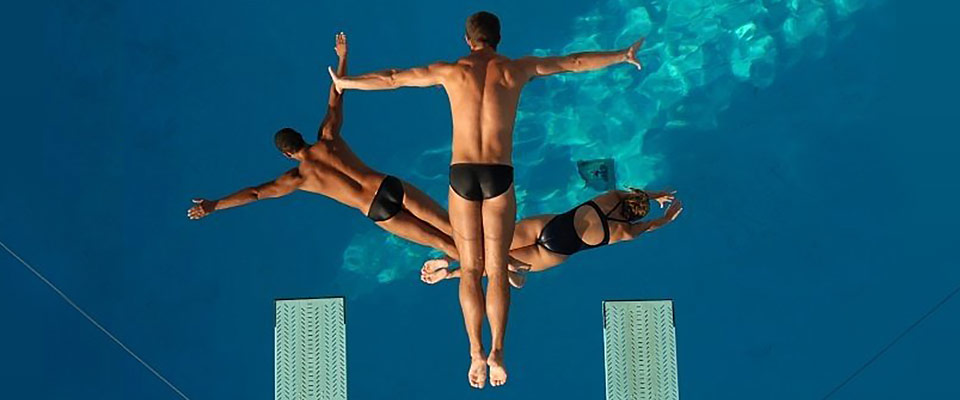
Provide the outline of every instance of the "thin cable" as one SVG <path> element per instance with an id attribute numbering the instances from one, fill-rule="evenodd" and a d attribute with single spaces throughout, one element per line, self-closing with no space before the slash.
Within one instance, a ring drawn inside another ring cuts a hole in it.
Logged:
<path id="1" fill-rule="evenodd" d="M 96 327 L 152 373 L 181 397 L 186 400 L 190 400 L 189 398 L 155 369 L 142 359 L 110 332 L 82 309 L 56 286 L 2 242 L 0 240 L 0 244 L 3 248 L 41 280 L 51 288 L 71 306 Z"/>
<path id="2" fill-rule="evenodd" d="M 960 286 L 957 286 L 955 289 L 934 306 L 927 312 L 902 332 L 892 341 L 885 346 L 870 359 L 827 394 L 822 399 L 827 399 L 833 395 L 852 380 L 864 370 L 879 358 L 925 319 L 934 313 L 960 291 Z"/>

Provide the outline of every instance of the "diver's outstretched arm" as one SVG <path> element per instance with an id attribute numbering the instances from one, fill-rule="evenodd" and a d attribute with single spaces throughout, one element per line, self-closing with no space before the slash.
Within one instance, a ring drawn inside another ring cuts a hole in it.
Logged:
<path id="1" fill-rule="evenodd" d="M 631 187 L 628 191 L 616 191 L 621 198 L 628 195 L 632 192 L 642 192 L 646 194 L 650 200 L 656 201 L 659 205 L 661 209 L 675 200 L 676 190 L 654 191 L 643 190 Z"/>
<path id="2" fill-rule="evenodd" d="M 193 199 L 194 206 L 187 210 L 187 218 L 195 220 L 202 218 L 216 211 L 240 206 L 263 199 L 281 197 L 291 193 L 298 188 L 303 179 L 300 175 L 297 168 L 293 168 L 273 181 L 269 182 L 253 187 L 243 189 L 230 195 L 218 200 L 208 200 L 200 198 Z"/>
<path id="3" fill-rule="evenodd" d="M 636 57 L 636 51 L 642 46 L 644 39 L 642 38 L 626 49 L 615 51 L 604 51 L 576 53 L 563 56 L 547 57 L 526 57 L 517 60 L 527 75 L 529 80 L 536 77 L 568 72 L 585 72 L 604 68 L 618 63 L 630 63 L 639 69 L 643 67 Z"/>
<path id="4" fill-rule="evenodd" d="M 318 135 L 321 139 L 325 137 L 329 138 L 340 133 L 343 119 L 343 108 L 342 93 L 338 92 L 335 85 L 331 84 L 328 100 L 328 106 L 326 115 L 321 125 Z M 341 76 L 345 75 L 347 71 L 347 58 L 348 48 L 346 35 L 342 32 L 336 35 L 336 39 L 335 50 L 339 58 L 338 67 L 336 75 Z"/>
<path id="5" fill-rule="evenodd" d="M 673 221 L 679 216 L 683 209 L 682 202 L 678 199 L 674 199 L 670 206 L 667 209 L 662 217 L 649 221 L 639 223 L 631 226 L 628 233 L 629 237 L 632 239 L 645 232 L 649 232 L 660 228 L 668 224 Z"/>
<path id="6" fill-rule="evenodd" d="M 441 85 L 453 65 L 445 63 L 435 63 L 424 67 L 417 67 L 404 70 L 396 69 L 391 69 L 354 76 L 339 76 L 333 72 L 332 68 L 328 68 L 336 88 L 340 92 L 347 89 L 370 90 L 384 90 L 405 87 L 424 87 Z"/>

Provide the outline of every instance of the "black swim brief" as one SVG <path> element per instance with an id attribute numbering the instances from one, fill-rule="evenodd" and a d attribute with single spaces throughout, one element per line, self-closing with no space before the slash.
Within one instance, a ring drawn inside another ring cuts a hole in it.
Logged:
<path id="1" fill-rule="evenodd" d="M 480 201 L 496 197 L 506 192 L 511 186 L 513 182 L 513 167 L 509 165 L 493 164 L 459 163 L 450 165 L 450 187 L 462 198 L 472 201 Z"/>
<path id="2" fill-rule="evenodd" d="M 404 194 L 403 184 L 398 178 L 391 176 L 386 176 L 381 183 L 377 191 L 367 214 L 368 218 L 376 222 L 387 221 L 402 210 Z"/>

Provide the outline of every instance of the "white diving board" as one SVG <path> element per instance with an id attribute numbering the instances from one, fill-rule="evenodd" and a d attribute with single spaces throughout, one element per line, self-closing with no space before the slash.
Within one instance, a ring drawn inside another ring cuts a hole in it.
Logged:
<path id="1" fill-rule="evenodd" d="M 603 301 L 604 329 L 604 347 L 606 396 L 606 400 L 675 400 L 679 398 L 675 331 L 673 305 L 672 300 L 658 300 L 654 301 Z"/>
<path id="2" fill-rule="evenodd" d="M 345 309 L 344 298 L 329 298 L 275 300 L 275 400 L 347 400 Z"/>

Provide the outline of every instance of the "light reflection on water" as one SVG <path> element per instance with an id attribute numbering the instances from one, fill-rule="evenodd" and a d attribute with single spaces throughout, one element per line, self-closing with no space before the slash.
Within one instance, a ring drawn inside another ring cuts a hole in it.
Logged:
<path id="1" fill-rule="evenodd" d="M 849 17 L 868 4 L 866 0 L 672 0 L 668 1 L 609 0 L 573 21 L 570 42 L 558 49 L 534 49 L 534 55 L 551 55 L 590 50 L 624 48 L 641 36 L 647 39 L 639 57 L 646 67 L 642 73 L 624 65 L 590 73 L 558 75 L 530 85 L 522 97 L 516 125 L 514 158 L 518 216 L 562 212 L 597 192 L 587 187 L 576 171 L 577 160 L 614 158 L 617 179 L 621 186 L 643 187 L 660 177 L 664 159 L 643 147 L 647 132 L 683 127 L 709 130 L 716 127 L 717 116 L 727 109 L 731 95 L 745 87 L 768 87 L 779 73 L 789 72 L 788 67 L 802 58 L 823 57 L 831 41 L 848 34 L 853 27 Z M 399 239 L 373 226 L 355 235 L 344 252 L 342 268 L 350 274 L 341 282 L 354 297 L 403 276 L 413 276 L 423 260 L 437 252 Z M 446 194 L 447 175 L 422 172 L 438 170 L 429 163 L 449 162 L 449 142 L 423 152 L 409 174 L 409 179 L 431 195 Z"/>

